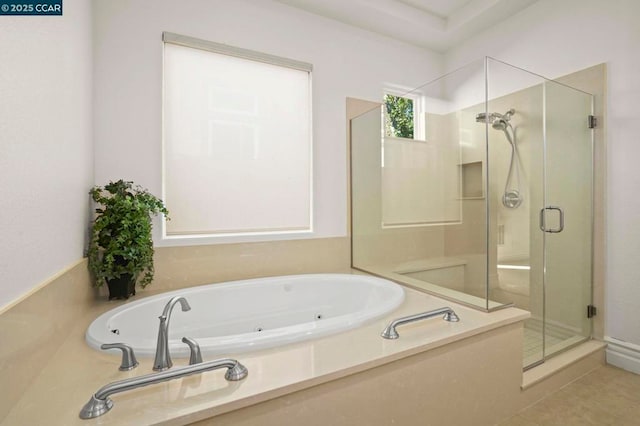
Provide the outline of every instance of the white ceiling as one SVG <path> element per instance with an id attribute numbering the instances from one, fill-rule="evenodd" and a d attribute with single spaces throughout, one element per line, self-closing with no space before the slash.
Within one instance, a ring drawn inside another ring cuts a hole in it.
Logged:
<path id="1" fill-rule="evenodd" d="M 408 43 L 442 52 L 528 7 L 538 0 L 276 0 L 282 3 L 357 27 L 394 38 Z"/>

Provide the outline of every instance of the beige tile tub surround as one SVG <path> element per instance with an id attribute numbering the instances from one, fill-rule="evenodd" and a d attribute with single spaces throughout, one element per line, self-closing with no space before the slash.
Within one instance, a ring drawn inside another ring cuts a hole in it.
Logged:
<path id="1" fill-rule="evenodd" d="M 2 396 L 0 400 L 0 421 L 4 418 L 41 372 L 41 368 L 47 364 L 51 356 L 57 352 L 74 327 L 75 322 L 89 311 L 94 304 L 95 292 L 90 285 L 86 259 L 82 260 L 44 283 L 20 301 L 6 307 L 0 313 L 0 386 Z"/>
<path id="2" fill-rule="evenodd" d="M 153 285 L 149 288 L 155 292 L 172 290 L 197 285 L 260 277 L 311 273 L 350 272 L 350 239 L 346 237 L 331 238 L 294 240 L 178 247 L 164 247 L 155 249 L 155 276 Z"/>
<path id="3" fill-rule="evenodd" d="M 518 395 L 520 362 L 517 357 L 521 351 L 521 324 L 514 324 L 387 364 L 370 371 L 352 375 L 311 388 L 197 423 L 198 425 L 235 426 L 278 426 L 283 424 L 312 426 L 395 425 L 492 425 L 509 414 L 517 403 Z"/>
<path id="4" fill-rule="evenodd" d="M 249 376 L 241 382 L 229 383 L 223 379 L 223 373 L 218 371 L 160 384 L 113 396 L 114 409 L 97 420 L 84 422 L 77 417 L 80 408 L 98 388 L 114 380 L 151 373 L 152 359 L 140 358 L 140 367 L 130 372 L 118 372 L 120 355 L 96 351 L 88 347 L 84 341 L 86 326 L 109 305 L 101 304 L 94 307 L 82 318 L 75 321 L 75 325 L 57 350 L 39 368 L 39 372 L 23 395 L 15 401 L 4 422 L 8 424 L 52 424 L 77 425 L 100 424 L 186 424 L 257 404 L 308 388 L 312 390 L 318 385 L 355 374 L 354 380 L 361 386 L 375 388 L 379 380 L 393 380 L 392 370 L 398 369 L 404 379 L 397 381 L 407 387 L 398 397 L 407 398 L 412 404 L 438 398 L 438 392 L 414 392 L 410 387 L 425 384 L 417 378 L 437 375 L 436 385 L 469 379 L 456 384 L 469 404 L 476 404 L 470 396 L 475 388 L 485 393 L 490 393 L 481 382 L 489 377 L 487 370 L 492 372 L 506 388 L 494 397 L 500 402 L 504 392 L 518 396 L 521 377 L 520 365 L 521 323 L 529 314 L 513 308 L 490 314 L 452 305 L 463 319 L 458 323 L 448 323 L 439 319 L 403 326 L 399 331 L 401 338 L 393 341 L 384 340 L 378 335 L 390 319 L 443 306 L 447 303 L 433 296 L 407 289 L 404 303 L 394 313 L 361 328 L 315 340 L 252 353 L 235 355 L 249 370 Z M 503 402 L 489 404 L 501 418 L 514 413 L 504 408 L 494 408 Z M 326 404 L 333 404 L 329 395 L 321 398 L 326 416 L 330 411 Z M 186 359 L 175 359 L 176 365 L 185 365 Z M 415 372 L 413 366 L 427 369 L 425 373 Z M 382 381 L 377 389 L 382 394 L 386 382 Z M 430 407 L 440 405 L 439 401 L 432 401 Z M 441 391 L 442 395 L 451 396 L 450 391 Z"/>
<path id="5" fill-rule="evenodd" d="M 566 384 L 592 371 L 602 368 L 604 362 L 603 343 L 593 343 L 600 348 L 585 356 L 580 362 L 568 364 L 548 380 L 540 380 L 525 391 L 519 392 L 513 388 L 519 384 L 516 376 L 508 373 L 515 367 L 512 355 L 520 350 L 516 343 L 521 337 L 520 325 L 515 324 L 388 364 L 371 371 L 349 376 L 311 388 L 197 423 L 197 425 L 236 426 L 265 426 L 291 424 L 311 426 L 318 425 L 381 425 L 423 426 L 428 425 L 492 425 L 506 412 L 515 412 L 561 388 Z"/>

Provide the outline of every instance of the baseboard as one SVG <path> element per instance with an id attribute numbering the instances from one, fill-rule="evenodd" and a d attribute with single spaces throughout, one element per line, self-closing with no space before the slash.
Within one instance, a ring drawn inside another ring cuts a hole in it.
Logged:
<path id="1" fill-rule="evenodd" d="M 637 374 L 640 374 L 640 346 L 617 339 L 611 337 L 605 336 L 605 340 L 608 344 L 606 351 L 606 362 L 612 365 Z"/>

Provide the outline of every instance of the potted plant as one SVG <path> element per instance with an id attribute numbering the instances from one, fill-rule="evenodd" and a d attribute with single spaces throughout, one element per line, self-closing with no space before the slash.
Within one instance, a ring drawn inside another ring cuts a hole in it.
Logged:
<path id="1" fill-rule="evenodd" d="M 135 286 L 138 282 L 144 289 L 152 280 L 154 275 L 152 229 L 151 215 L 163 214 L 168 217 L 168 212 L 162 201 L 143 188 L 129 181 L 119 180 L 101 187 L 97 185 L 89 191 L 91 198 L 101 206 L 95 209 L 96 215 L 91 232 L 88 254 L 90 270 L 93 274 L 96 286 L 100 287 L 106 282 L 109 287 L 109 299 L 127 299 L 131 295 L 135 295 Z"/>

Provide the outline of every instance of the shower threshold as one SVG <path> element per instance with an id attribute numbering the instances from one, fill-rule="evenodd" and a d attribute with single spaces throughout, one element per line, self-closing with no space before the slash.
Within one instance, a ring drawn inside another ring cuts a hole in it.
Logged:
<path id="1" fill-rule="evenodd" d="M 537 319 L 530 319 L 525 321 L 523 345 L 523 368 L 530 367 L 550 357 L 565 351 L 579 344 L 589 340 L 589 337 L 581 335 L 575 330 L 565 327 L 546 324 L 544 331 L 546 332 L 543 340 L 543 328 L 542 321 Z"/>

